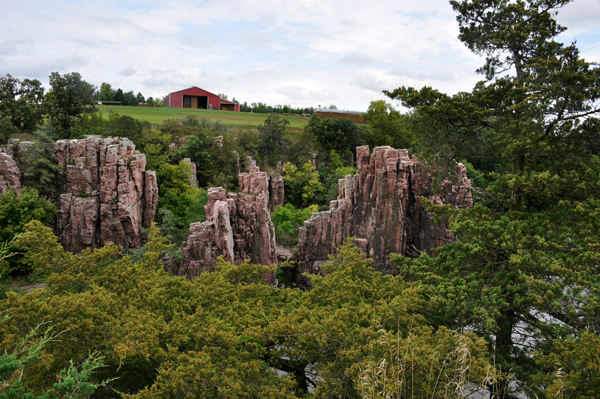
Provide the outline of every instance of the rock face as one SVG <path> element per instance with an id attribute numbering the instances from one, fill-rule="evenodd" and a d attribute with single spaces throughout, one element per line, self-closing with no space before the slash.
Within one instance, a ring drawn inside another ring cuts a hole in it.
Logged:
<path id="1" fill-rule="evenodd" d="M 284 206 L 284 196 L 285 194 L 283 177 L 280 176 L 278 177 L 271 175 L 269 175 L 269 193 L 270 197 L 269 204 L 269 211 L 271 212 L 278 206 Z"/>
<path id="2" fill-rule="evenodd" d="M 191 169 L 190 176 L 189 175 L 190 184 L 193 188 L 194 187 L 198 188 L 197 173 L 197 168 L 195 163 L 190 160 L 190 158 L 184 158 L 183 161 L 189 164 Z"/>
<path id="3" fill-rule="evenodd" d="M 450 238 L 450 233 L 443 224 L 436 224 L 422 206 L 420 197 L 425 197 L 437 204 L 449 204 L 458 208 L 467 208 L 473 205 L 469 181 L 466 176 L 466 168 L 458 164 L 459 185 L 453 185 L 447 181 L 443 182 L 440 194 L 433 194 L 431 174 L 424 172 L 422 163 L 409 158 L 407 150 L 399 150 L 388 147 L 376 147 L 370 155 L 368 146 L 357 147 L 357 174 L 339 181 L 339 195 L 337 200 L 331 202 L 329 211 L 315 213 L 299 231 L 297 282 L 310 283 L 300 275 L 307 272 L 315 274 L 320 272 L 320 266 L 328 260 L 327 254 L 334 254 L 347 237 L 356 237 L 356 244 L 373 262 L 374 269 L 386 273 L 396 273 L 395 267 L 389 263 L 390 253 L 415 254 L 441 246 Z"/>
<path id="4" fill-rule="evenodd" d="M 21 185 L 20 182 L 21 173 L 16 162 L 14 160 L 11 154 L 4 152 L 0 152 L 0 196 L 7 191 L 12 189 L 18 194 L 20 194 Z"/>
<path id="5" fill-rule="evenodd" d="M 88 247 L 100 247 L 112 242 L 122 246 L 126 249 L 142 245 L 141 227 L 148 228 L 154 219 L 158 200 L 158 189 L 155 171 L 146 171 L 146 156 L 136 151 L 133 142 L 126 138 L 103 138 L 95 135 L 83 140 L 60 140 L 55 143 L 57 163 L 66 170 L 66 193 L 60 195 L 57 229 L 59 238 L 65 249 L 76 253 Z"/>
<path id="6" fill-rule="evenodd" d="M 252 263 L 268 265 L 277 263 L 274 228 L 270 218 L 269 207 L 269 190 L 268 175 L 264 172 L 260 172 L 258 167 L 252 167 L 248 173 L 239 173 L 240 193 L 226 193 L 223 188 L 209 188 L 208 193 L 208 203 L 205 207 L 206 221 L 190 224 L 190 234 L 187 241 L 183 247 L 184 261 L 177 273 L 192 278 L 196 277 L 204 270 L 210 270 L 215 266 L 217 257 L 223 255 L 225 259 L 239 265 L 244 259 L 250 259 Z M 274 276 L 265 276 L 269 283 L 274 282 Z"/>

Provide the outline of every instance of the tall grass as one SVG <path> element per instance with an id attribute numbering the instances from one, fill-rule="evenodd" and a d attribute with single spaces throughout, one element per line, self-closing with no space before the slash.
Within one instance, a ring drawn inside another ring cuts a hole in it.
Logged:
<path id="1" fill-rule="evenodd" d="M 379 330 L 379 338 L 372 345 L 370 359 L 360 364 L 357 384 L 362 399 L 441 399 L 460 398 L 499 399 L 494 388 L 498 384 L 500 376 L 488 360 L 484 342 L 473 334 L 453 332 L 442 328 L 433 335 L 422 329 L 415 331 L 411 328 L 407 336 L 403 338 L 400 333 L 392 334 L 384 330 Z"/>

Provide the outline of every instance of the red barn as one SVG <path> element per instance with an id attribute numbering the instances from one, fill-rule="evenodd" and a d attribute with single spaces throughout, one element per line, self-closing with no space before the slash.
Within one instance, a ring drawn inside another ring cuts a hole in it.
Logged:
<path id="1" fill-rule="evenodd" d="M 219 96 L 194 86 L 189 88 L 171 93 L 163 99 L 163 107 L 175 107 L 201 109 L 209 109 L 231 111 L 239 112 L 239 104 L 226 100 L 221 99 Z"/>

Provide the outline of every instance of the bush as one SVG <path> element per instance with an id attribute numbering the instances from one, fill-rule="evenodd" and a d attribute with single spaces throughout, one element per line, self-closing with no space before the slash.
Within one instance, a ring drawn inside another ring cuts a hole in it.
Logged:
<path id="1" fill-rule="evenodd" d="M 12 123 L 11 117 L 9 115 L 5 115 L 0 111 L 0 144 L 5 144 L 11 136 L 16 130 Z"/>
<path id="2" fill-rule="evenodd" d="M 16 159 L 22 174 L 21 179 L 22 186 L 34 188 L 40 196 L 53 200 L 57 199 L 64 181 L 64 170 L 57 165 L 54 143 L 50 136 L 54 132 L 51 130 L 39 130 L 34 133 L 35 141 L 33 145 L 29 146 L 22 151 L 18 151 Z"/>
<path id="3" fill-rule="evenodd" d="M 39 197 L 38 191 L 33 188 L 23 187 L 19 196 L 12 189 L 0 196 L 0 241 L 7 242 L 13 239 L 17 235 L 23 232 L 24 226 L 32 220 L 37 220 L 45 224 L 52 220 L 57 211 L 55 206 L 51 202 L 44 198 Z M 19 270 L 25 272 L 30 271 L 18 262 L 19 257 L 9 258 L 9 271 L 14 270 Z"/>
<path id="4" fill-rule="evenodd" d="M 341 158 L 334 149 L 330 154 L 330 163 L 328 168 L 324 161 L 319 164 L 318 172 L 321 180 L 323 183 L 323 189 L 316 197 L 317 204 L 328 205 L 331 200 L 337 199 L 339 192 L 338 181 L 348 175 L 354 175 L 358 171 L 354 168 L 349 166 L 345 166 Z"/>
<path id="5" fill-rule="evenodd" d="M 314 197 L 323 190 L 323 186 L 319 179 L 319 175 L 315 170 L 316 168 L 312 163 L 308 162 L 303 165 L 302 169 L 299 169 L 294 165 L 288 162 L 284 167 L 284 181 L 286 189 L 285 192 L 286 200 L 296 206 L 306 206 L 309 202 L 313 201 Z"/>
<path id="6" fill-rule="evenodd" d="M 345 158 L 353 159 L 353 155 L 356 147 L 363 144 L 360 138 L 360 128 L 350 120 L 346 118 L 330 119 L 320 119 L 317 115 L 313 115 L 307 127 L 315 136 L 318 143 L 328 152 L 334 150 L 340 154 Z"/>
<path id="7" fill-rule="evenodd" d="M 318 211 L 318 205 L 312 205 L 306 208 L 296 209 L 292 204 L 288 203 L 284 207 L 278 206 L 275 209 L 271 214 L 271 219 L 275 226 L 276 237 L 279 244 L 292 246 L 297 244 L 299 228 L 303 225 L 304 221 L 309 220 L 314 212 Z"/>
<path id="8" fill-rule="evenodd" d="M 279 154 L 284 143 L 284 138 L 289 121 L 281 118 L 277 115 L 271 114 L 265 121 L 263 125 L 259 125 L 258 129 L 260 133 L 261 145 L 261 152 L 264 157 L 272 160 L 278 157 Z"/>

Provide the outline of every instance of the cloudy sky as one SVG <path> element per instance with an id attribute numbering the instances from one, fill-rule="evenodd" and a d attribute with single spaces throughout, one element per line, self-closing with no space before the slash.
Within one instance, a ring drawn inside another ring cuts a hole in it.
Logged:
<path id="1" fill-rule="evenodd" d="M 50 72 L 80 72 L 85 80 L 97 86 L 107 82 L 126 91 L 142 92 L 145 96 L 162 97 L 170 92 L 194 85 L 216 93 L 224 93 L 241 101 L 291 105 L 300 107 L 336 104 L 337 108 L 364 111 L 371 100 L 384 98 L 382 89 L 392 90 L 402 85 L 419 87 L 429 85 L 449 93 L 470 89 L 479 78 L 474 72 L 484 61 L 470 52 L 457 40 L 458 26 L 450 4 L 441 0 L 382 0 L 378 1 L 320 0 L 285 1 L 277 0 L 250 1 L 246 0 L 215 1 L 175 0 L 20 0 L 3 2 L 0 17 L 0 74 L 9 73 L 18 78 L 37 78 L 47 86 Z M 584 57 L 590 61 L 600 61 L 600 0 L 577 0 L 560 11 L 558 20 L 570 29 L 559 37 L 564 42 L 577 41 Z"/>

